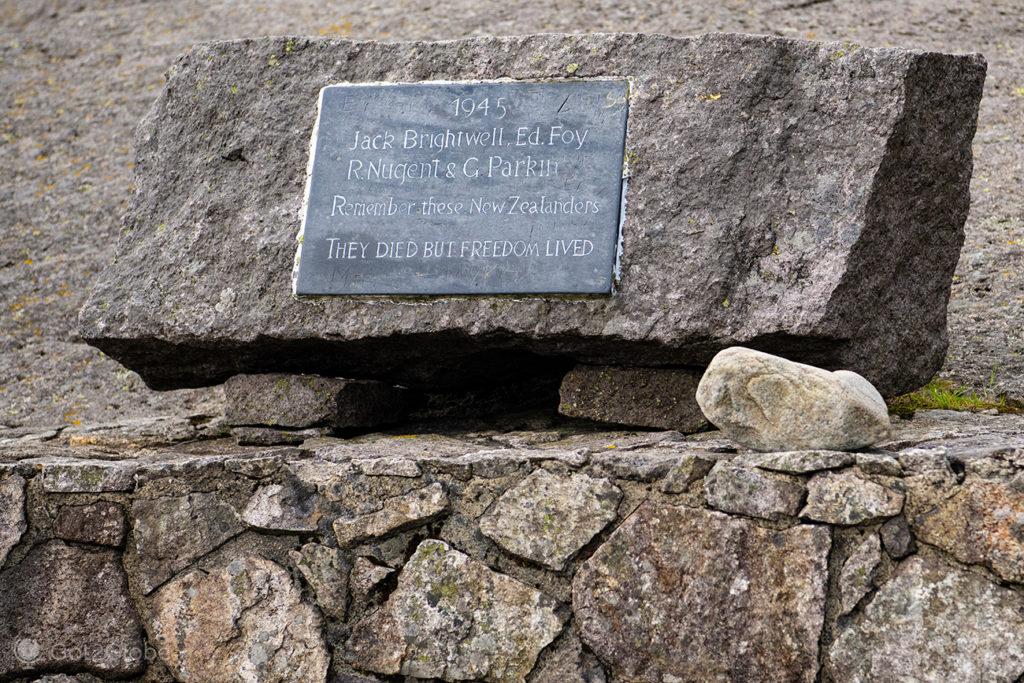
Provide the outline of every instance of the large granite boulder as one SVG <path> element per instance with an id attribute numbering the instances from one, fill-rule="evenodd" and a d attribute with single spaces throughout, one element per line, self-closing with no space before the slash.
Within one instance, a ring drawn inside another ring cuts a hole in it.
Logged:
<path id="1" fill-rule="evenodd" d="M 286 371 L 452 385 L 525 372 L 558 356 L 596 365 L 703 366 L 721 348 L 742 343 L 824 367 L 854 369 L 888 395 L 921 385 L 939 368 L 946 348 L 946 305 L 968 210 L 972 139 L 986 66 L 980 57 L 806 42 L 775 37 L 713 34 L 691 38 L 612 34 L 505 37 L 414 43 L 275 38 L 202 44 L 187 52 L 170 70 L 167 86 L 138 130 L 135 191 L 114 262 L 102 274 L 80 316 L 80 335 L 160 388 L 213 384 L 240 372 Z M 627 75 L 631 80 L 626 151 L 629 174 L 617 285 L 610 297 L 563 296 L 294 299 L 290 283 L 318 91 L 329 83 L 483 79 L 576 79 Z"/>

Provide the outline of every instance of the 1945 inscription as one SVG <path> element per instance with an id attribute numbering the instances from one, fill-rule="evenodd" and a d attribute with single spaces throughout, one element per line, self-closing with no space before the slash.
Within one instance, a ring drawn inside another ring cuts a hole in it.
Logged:
<path id="1" fill-rule="evenodd" d="M 622 79 L 550 82 L 483 82 L 329 86 L 322 89 L 294 280 L 296 295 L 356 294 L 433 295 L 437 294 L 558 293 L 595 294 L 610 293 L 618 241 L 628 86 Z"/>

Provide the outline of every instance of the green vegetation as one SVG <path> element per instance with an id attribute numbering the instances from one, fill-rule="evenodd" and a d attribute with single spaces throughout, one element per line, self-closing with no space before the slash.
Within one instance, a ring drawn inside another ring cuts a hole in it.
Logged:
<path id="1" fill-rule="evenodd" d="M 891 399 L 887 402 L 890 413 L 905 417 L 911 416 L 915 411 L 935 409 L 974 412 L 995 409 L 1002 413 L 1023 413 L 1024 409 L 1003 397 L 987 391 L 980 393 L 957 385 L 947 380 L 935 379 L 917 391 Z"/>

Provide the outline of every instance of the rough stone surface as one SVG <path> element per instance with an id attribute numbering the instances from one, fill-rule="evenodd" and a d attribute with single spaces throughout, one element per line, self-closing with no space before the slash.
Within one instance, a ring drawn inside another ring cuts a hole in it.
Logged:
<path id="1" fill-rule="evenodd" d="M 209 552 L 244 529 L 236 511 L 229 505 L 219 499 L 216 493 L 200 492 L 187 495 L 135 500 L 132 507 L 134 545 L 139 564 L 139 577 L 143 590 L 148 593 L 186 567 L 193 561 Z"/>
<path id="2" fill-rule="evenodd" d="M 266 683 L 285 681 L 300 683 L 322 683 L 326 678 L 329 655 L 321 633 L 320 618 L 315 609 L 303 602 L 287 571 L 275 563 L 259 557 L 243 556 L 214 571 L 188 573 L 167 584 L 154 595 L 152 633 L 161 658 L 182 683 L 239 680 Z"/>
<path id="3" fill-rule="evenodd" d="M 443 513 L 448 507 L 448 497 L 441 483 L 435 483 L 410 493 L 383 501 L 384 508 L 375 512 L 348 518 L 338 518 L 333 524 L 333 530 L 340 546 L 347 547 L 367 539 L 379 537 L 401 530 L 427 523 Z"/>
<path id="4" fill-rule="evenodd" d="M 44 466 L 42 472 L 42 486 L 44 491 L 59 493 L 94 493 L 130 491 L 134 489 L 137 464 L 133 462 L 116 462 L 81 460 L 72 462 L 50 463 Z"/>
<path id="5" fill-rule="evenodd" d="M 874 482 L 867 480 L 850 473 L 816 475 L 807 484 L 807 504 L 800 513 L 801 517 L 838 525 L 854 525 L 892 517 L 900 513 L 904 500 L 903 494 Z"/>
<path id="6" fill-rule="evenodd" d="M 34 547 L 21 563 L 0 575 L 0 676 L 4 677 L 38 671 L 70 670 L 87 671 L 106 677 L 125 677 L 140 673 L 144 666 L 142 628 L 128 595 L 126 575 L 115 551 L 86 549 L 52 541 Z"/>
<path id="7" fill-rule="evenodd" d="M 622 491 L 606 479 L 596 479 L 584 474 L 557 475 L 539 468 L 517 485 L 504 493 L 479 521 L 480 532 L 509 552 L 557 571 L 563 569 L 565 563 L 615 518 Z"/>
<path id="8" fill-rule="evenodd" d="M 316 543 L 306 543 L 299 550 L 290 552 L 289 556 L 313 591 L 317 605 L 321 608 L 326 616 L 336 619 L 344 619 L 348 598 L 349 573 L 353 569 L 346 561 L 343 555 L 336 549 Z"/>
<path id="9" fill-rule="evenodd" d="M 892 559 L 902 559 L 916 550 L 916 545 L 907 522 L 903 516 L 898 516 L 887 521 L 880 527 L 879 532 L 883 546 Z"/>
<path id="10" fill-rule="evenodd" d="M 663 368 L 635 368 L 608 366 L 577 365 L 563 378 L 560 390 L 559 412 L 568 416 L 633 426 L 675 430 L 685 434 L 707 429 L 708 424 L 694 397 L 700 374 L 694 370 Z"/>
<path id="11" fill-rule="evenodd" d="M 251 497 L 243 511 L 242 518 L 249 525 L 263 529 L 284 531 L 305 532 L 316 530 L 320 514 L 313 503 L 314 498 L 294 481 L 283 484 L 270 484 L 260 487 Z"/>
<path id="12" fill-rule="evenodd" d="M 901 565 L 896 576 L 880 588 L 859 619 L 838 635 L 829 653 L 832 668 L 844 681 L 907 680 L 932 681 L 1015 681 L 1024 671 L 1024 596 L 995 585 L 971 573 L 949 567 L 937 561 L 914 556 Z"/>
<path id="13" fill-rule="evenodd" d="M 777 532 L 720 513 L 645 502 L 578 571 L 573 582 L 573 606 L 580 635 L 619 681 L 716 680 L 813 681 L 817 670 L 818 639 L 823 625 L 825 589 L 830 535 L 826 529 L 803 526 Z"/>
<path id="14" fill-rule="evenodd" d="M 14 474 L 8 474 L 0 479 L 0 567 L 4 563 L 10 550 L 18 543 L 27 528 L 25 513 L 25 481 L 21 476 Z"/>
<path id="15" fill-rule="evenodd" d="M 347 645 L 349 660 L 360 668 L 382 673 L 453 681 L 469 679 L 496 682 L 523 681 L 533 667 L 538 655 L 562 630 L 564 619 L 556 610 L 556 603 L 538 591 L 491 569 L 440 541 L 428 540 L 421 543 L 398 577 L 398 586 L 384 606 L 356 624 Z"/>
<path id="16" fill-rule="evenodd" d="M 236 438 L 236 443 L 241 446 L 298 446 L 303 444 L 309 434 L 304 431 L 294 431 L 261 427 L 235 427 L 231 429 L 232 436 Z"/>
<path id="17" fill-rule="evenodd" d="M 965 482 L 953 496 L 943 501 L 936 509 L 913 518 L 911 522 L 915 533 L 920 540 L 946 550 L 963 563 L 985 565 L 1005 580 L 1020 583 L 1024 582 L 1024 491 L 1005 482 L 974 480 Z"/>
<path id="18" fill-rule="evenodd" d="M 875 388 L 861 376 L 844 370 L 832 372 L 742 347 L 732 347 L 717 354 L 701 379 L 696 398 L 707 418 L 727 436 L 744 446 L 762 451 L 823 450 L 851 450 L 871 445 L 887 438 L 891 432 L 887 406 Z"/>
<path id="19" fill-rule="evenodd" d="M 85 505 L 69 505 L 61 507 L 54 521 L 54 534 L 59 538 L 70 541 L 118 547 L 123 544 L 126 532 L 126 524 L 125 513 L 121 506 L 114 503 L 104 501 Z"/>
<path id="20" fill-rule="evenodd" d="M 349 578 L 349 585 L 354 601 L 361 604 L 365 603 L 370 594 L 386 579 L 396 571 L 392 568 L 380 565 L 365 557 L 357 557 L 353 563 Z"/>
<path id="21" fill-rule="evenodd" d="M 584 36 L 543 35 L 429 43 L 371 43 L 293 38 L 204 44 L 183 55 L 137 135 L 136 186 L 114 262 L 99 278 L 80 316 L 80 335 L 160 388 L 216 383 L 240 372 L 291 371 L 436 383 L 499 378 L 541 362 L 532 354 L 558 354 L 592 364 L 701 365 L 725 345 L 745 344 L 861 372 L 888 394 L 920 386 L 939 369 L 946 346 L 945 312 L 950 280 L 964 238 L 974 129 L 986 66 L 980 57 L 811 43 L 776 37 L 720 34 L 678 39 L 659 35 L 616 34 Z M 352 297 L 302 302 L 291 297 L 290 279 L 317 91 L 327 83 L 509 77 L 519 79 L 563 78 L 570 77 L 629 75 L 633 81 L 626 146 L 631 163 L 617 294 L 601 298 L 522 297 L 441 297 L 421 302 Z M 270 80 L 275 88 L 248 88 L 236 97 L 231 87 Z M 255 254 L 223 236 L 229 233 L 259 247 Z M 189 267 L 189 287 L 182 287 L 180 272 Z"/>
<path id="22" fill-rule="evenodd" d="M 851 612 L 862 598 L 871 590 L 881 559 L 881 545 L 877 534 L 871 533 L 858 544 L 842 566 L 839 585 L 840 591 L 840 613 L 845 614 Z"/>
<path id="23" fill-rule="evenodd" d="M 224 384 L 226 421 L 231 425 L 250 426 L 261 425 L 291 428 L 302 428 L 324 426 L 339 428 L 370 427 L 397 422 L 404 416 L 407 402 L 405 391 L 385 383 L 286 373 L 267 373 L 269 374 L 235 375 Z"/>
<path id="24" fill-rule="evenodd" d="M 792 451 L 788 452 L 774 453 L 755 459 L 756 467 L 769 470 L 794 474 L 803 474 L 823 470 L 844 468 L 855 461 L 854 454 L 838 451 Z"/>
<path id="25" fill-rule="evenodd" d="M 797 515 L 805 492 L 804 486 L 798 478 L 736 465 L 726 461 L 719 461 L 704 479 L 704 492 L 709 505 L 719 510 L 772 520 L 779 520 Z"/>
<path id="26" fill-rule="evenodd" d="M 681 456 L 678 461 L 668 472 L 662 481 L 661 490 L 667 493 L 681 493 L 687 490 L 693 482 L 703 478 L 715 464 L 716 460 L 705 455 L 688 453 Z"/>

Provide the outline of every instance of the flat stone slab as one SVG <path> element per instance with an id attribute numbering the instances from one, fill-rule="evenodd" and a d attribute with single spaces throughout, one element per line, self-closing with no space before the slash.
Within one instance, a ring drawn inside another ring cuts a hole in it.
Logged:
<path id="1" fill-rule="evenodd" d="M 502 37 L 414 43 L 273 38 L 198 45 L 177 61 L 161 96 L 138 130 L 135 192 L 114 262 L 101 274 L 80 316 L 80 335 L 159 389 L 214 384 L 240 372 L 299 371 L 413 384 L 481 382 L 544 365 L 537 354 L 561 356 L 591 364 L 700 367 L 725 346 L 743 344 L 812 364 L 855 370 L 886 395 L 918 387 L 940 367 L 947 344 L 946 311 L 950 280 L 962 244 L 971 168 L 971 145 L 986 66 L 981 57 L 803 42 L 775 37 L 713 34 L 690 38 L 627 34 Z M 521 81 L 630 79 L 625 156 L 628 178 L 617 281 L 611 296 L 337 297 L 310 301 L 293 298 L 291 277 L 320 88 L 337 83 L 489 80 L 500 77 Z"/>
<path id="2" fill-rule="evenodd" d="M 559 476 L 539 468 L 511 490 L 505 492 L 480 520 L 480 531 L 509 552 L 557 571 L 562 569 L 567 561 L 615 518 L 618 504 L 622 496 L 621 491 L 609 481 L 577 473 L 569 476 Z"/>

